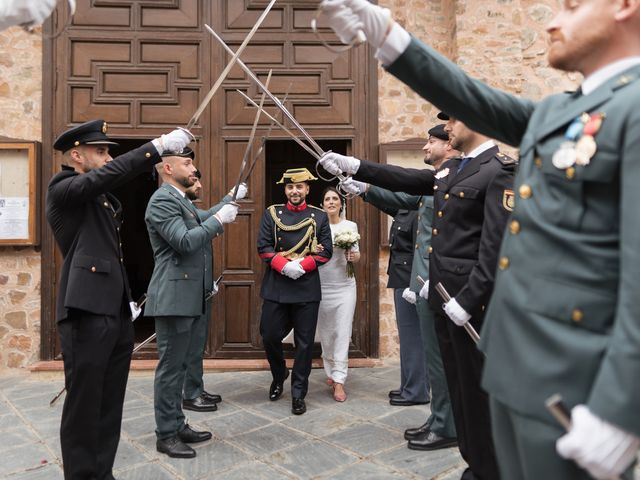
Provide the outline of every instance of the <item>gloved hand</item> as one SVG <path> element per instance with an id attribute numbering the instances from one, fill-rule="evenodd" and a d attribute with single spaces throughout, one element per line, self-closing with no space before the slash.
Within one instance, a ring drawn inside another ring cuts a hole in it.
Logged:
<path id="1" fill-rule="evenodd" d="M 424 299 L 427 300 L 428 300 L 429 287 L 429 280 L 426 280 L 419 293 L 419 296 Z"/>
<path id="2" fill-rule="evenodd" d="M 450 301 L 444 304 L 444 311 L 449 317 L 456 325 L 461 326 L 468 322 L 471 317 L 471 315 L 462 308 L 454 297 Z"/>
<path id="3" fill-rule="evenodd" d="M 159 153 L 170 152 L 180 153 L 195 137 L 188 130 L 184 129 L 178 128 L 152 141 Z"/>
<path id="4" fill-rule="evenodd" d="M 142 312 L 142 308 L 138 307 L 137 303 L 133 301 L 129 302 L 129 303 L 131 314 L 131 320 L 134 321 L 139 317 Z"/>
<path id="5" fill-rule="evenodd" d="M 332 152 L 328 152 L 323 155 L 319 161 L 320 165 L 326 170 L 333 175 L 337 175 L 341 173 L 348 175 L 353 175 L 358 171 L 360 164 L 360 160 L 350 156 L 345 156 Z"/>
<path id="6" fill-rule="evenodd" d="M 299 278 L 306 273 L 301 265 L 299 260 L 294 260 L 287 263 L 282 270 L 282 274 L 283 274 L 292 279 L 295 280 Z"/>
<path id="7" fill-rule="evenodd" d="M 238 193 L 236 197 L 237 200 L 244 199 L 248 193 L 248 189 L 246 184 L 244 183 L 240 183 L 238 189 Z M 229 192 L 228 194 L 229 196 L 233 196 L 235 189 L 235 185 Z"/>
<path id="8" fill-rule="evenodd" d="M 364 25 L 360 18 L 347 7 L 346 0 L 323 0 L 319 6 L 320 10 L 329 17 L 330 25 L 336 34 L 344 44 L 350 44 L 357 35 L 359 31 L 364 31 Z"/>
<path id="9" fill-rule="evenodd" d="M 230 203 L 229 203 L 222 206 L 213 216 L 222 224 L 230 223 L 234 221 L 237 215 L 238 211 L 238 206 Z"/>
<path id="10" fill-rule="evenodd" d="M 383 44 L 392 22 L 390 10 L 372 4 L 366 0 L 324 0 L 320 5 L 321 10 L 329 17 L 329 24 L 341 41 L 346 44 L 350 43 L 356 36 L 360 29 L 364 32 L 370 44 L 377 49 Z"/>
<path id="11" fill-rule="evenodd" d="M 411 291 L 408 287 L 403 290 L 402 297 L 404 300 L 411 304 L 415 304 L 417 300 L 415 292 Z"/>
<path id="12" fill-rule="evenodd" d="M 368 190 L 370 184 L 363 182 L 357 181 L 350 177 L 349 177 L 340 184 L 342 190 L 351 194 L 356 195 L 360 195 Z"/>
<path id="13" fill-rule="evenodd" d="M 619 475 L 625 471 L 635 459 L 640 443 L 640 438 L 596 416 L 584 405 L 577 405 L 572 410 L 572 425 L 568 433 L 559 438 L 556 443 L 556 449 L 559 455 L 566 459 L 571 459 L 597 479 L 609 479 Z"/>

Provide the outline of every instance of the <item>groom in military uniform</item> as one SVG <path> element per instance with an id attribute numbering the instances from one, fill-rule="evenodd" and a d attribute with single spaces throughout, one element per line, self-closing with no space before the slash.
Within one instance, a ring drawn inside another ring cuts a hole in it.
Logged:
<path id="1" fill-rule="evenodd" d="M 614 478 L 634 463 L 640 441 L 640 354 L 640 298 L 638 294 L 640 227 L 637 211 L 640 201 L 638 152 L 640 141 L 640 1 L 587 0 L 562 2 L 560 10 L 547 27 L 550 38 L 549 63 L 560 70 L 581 72 L 586 78 L 576 93 L 563 93 L 535 102 L 502 92 L 474 79 L 392 21 L 390 11 L 363 0 L 324 0 L 321 5 L 341 39 L 348 43 L 362 29 L 385 68 L 437 107 L 464 121 L 471 129 L 520 148 L 520 166 L 515 182 L 515 206 L 501 248 L 493 296 L 486 312 L 480 347 L 487 355 L 482 384 L 491 396 L 492 425 L 501 474 L 504 479 L 561 479 Z M 572 410 L 570 430 L 567 434 L 545 409 L 545 399 L 559 392 Z"/>
<path id="2" fill-rule="evenodd" d="M 273 378 L 269 392 L 269 399 L 275 401 L 282 395 L 284 382 L 289 375 L 284 358 L 282 340 L 293 327 L 296 350 L 291 382 L 292 404 L 292 413 L 299 415 L 306 412 L 305 398 L 308 387 L 308 377 L 311 371 L 312 351 L 321 296 L 320 280 L 317 268 L 328 262 L 332 255 L 332 237 L 327 215 L 323 210 L 306 204 L 306 197 L 309 192 L 309 182 L 317 179 L 305 168 L 287 169 L 278 183 L 283 184 L 288 203 L 269 206 L 263 215 L 257 244 L 259 256 L 268 264 L 262 283 L 261 294 L 263 302 L 260 330 Z"/>

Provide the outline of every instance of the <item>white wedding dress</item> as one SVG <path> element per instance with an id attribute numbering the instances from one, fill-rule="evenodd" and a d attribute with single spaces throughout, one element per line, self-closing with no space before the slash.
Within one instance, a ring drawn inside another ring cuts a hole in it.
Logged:
<path id="1" fill-rule="evenodd" d="M 316 337 L 321 341 L 324 367 L 327 377 L 331 378 L 334 382 L 344 384 L 347 375 L 349 346 L 351 338 L 353 321 L 357 294 L 355 278 L 348 277 L 346 270 L 347 263 L 344 249 L 334 246 L 332 257 L 327 264 L 319 268 L 319 273 L 321 282 L 322 298 L 319 308 Z M 358 232 L 357 224 L 348 220 L 341 220 L 338 224 L 330 224 L 333 239 L 337 233 L 347 230 Z M 358 251 L 357 243 L 352 250 Z"/>

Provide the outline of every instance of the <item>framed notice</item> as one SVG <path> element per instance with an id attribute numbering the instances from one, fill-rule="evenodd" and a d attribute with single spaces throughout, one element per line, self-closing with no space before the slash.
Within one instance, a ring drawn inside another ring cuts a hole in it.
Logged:
<path id="1" fill-rule="evenodd" d="M 0 137 L 0 245 L 35 245 L 39 243 L 38 216 L 38 192 L 39 158 L 40 146 L 39 142 L 30 142 Z"/>
<path id="2" fill-rule="evenodd" d="M 424 152 L 422 148 L 428 141 L 422 138 L 411 138 L 411 139 L 394 142 L 380 144 L 379 151 L 380 162 L 410 168 L 424 169 L 429 168 L 424 162 Z M 389 247 L 389 230 L 393 220 L 392 217 L 381 211 L 380 214 L 380 233 L 381 245 L 385 247 Z"/>

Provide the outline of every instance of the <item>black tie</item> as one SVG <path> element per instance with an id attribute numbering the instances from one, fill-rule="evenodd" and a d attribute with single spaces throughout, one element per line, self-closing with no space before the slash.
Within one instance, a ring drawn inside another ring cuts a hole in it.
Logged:
<path id="1" fill-rule="evenodd" d="M 463 169 L 469 162 L 471 159 L 472 161 L 472 157 L 464 157 L 461 161 L 458 167 L 457 172 L 458 173 L 460 173 Z"/>

